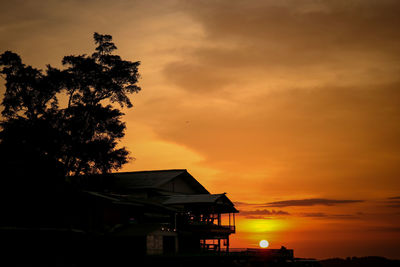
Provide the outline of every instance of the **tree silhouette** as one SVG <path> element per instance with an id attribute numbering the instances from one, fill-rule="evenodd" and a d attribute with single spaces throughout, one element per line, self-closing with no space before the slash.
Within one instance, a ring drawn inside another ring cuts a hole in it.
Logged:
<path id="1" fill-rule="evenodd" d="M 116 49 L 111 36 L 94 33 L 94 40 L 97 46 L 93 55 L 65 56 L 62 61 L 64 69 L 59 69 L 48 65 L 45 72 L 22 63 L 21 58 L 15 53 L 7 51 L 0 55 L 0 72 L 5 80 L 6 91 L 2 103 L 3 107 L 0 136 L 0 166 L 5 178 L 13 179 L 16 177 L 25 181 L 31 179 L 39 182 L 33 177 L 38 177 L 44 183 L 55 183 L 62 182 L 69 177 L 79 175 L 102 174 L 117 170 L 128 161 L 128 152 L 125 147 L 117 148 L 118 143 L 123 136 L 126 126 L 121 120 L 123 114 L 114 104 L 131 109 L 132 105 L 128 94 L 137 93 L 141 89 L 137 84 L 139 76 L 138 69 L 140 63 L 123 60 L 120 56 L 112 54 Z"/>

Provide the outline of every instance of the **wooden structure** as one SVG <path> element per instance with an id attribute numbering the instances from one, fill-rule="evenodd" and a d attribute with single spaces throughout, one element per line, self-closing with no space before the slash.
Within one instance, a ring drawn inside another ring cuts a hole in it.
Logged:
<path id="1" fill-rule="evenodd" d="M 220 252 L 222 247 L 225 246 L 225 251 L 229 252 L 229 235 L 235 233 L 235 215 L 238 211 L 234 207 L 233 203 L 228 198 L 225 194 L 195 194 L 191 195 L 174 195 L 165 197 L 162 203 L 166 205 L 171 206 L 177 209 L 176 226 L 180 234 L 180 242 L 182 245 L 182 250 L 191 251 L 197 251 L 195 250 Z M 228 218 L 226 224 L 223 224 L 222 219 L 224 215 Z"/>
<path id="2" fill-rule="evenodd" d="M 11 253 L 34 256 L 42 259 L 55 254 L 58 258 L 75 256 L 79 258 L 88 260 L 95 258 L 100 262 L 108 257 L 109 260 L 139 258 L 146 255 L 170 255 L 175 254 L 229 251 L 229 236 L 235 232 L 235 213 L 238 212 L 226 194 L 210 194 L 187 170 L 168 170 L 116 173 L 108 175 L 85 177 L 76 177 L 72 179 L 69 189 L 50 198 L 45 198 L 38 204 L 20 201 L 19 210 L 7 205 L 8 214 L 0 224 L 0 233 Z M 42 212 L 28 212 L 35 206 Z M 33 216 L 21 216 L 29 213 Z M 13 216 L 20 213 L 20 217 Z M 39 244 L 38 240 L 44 241 Z"/>
<path id="3" fill-rule="evenodd" d="M 120 239 L 124 236 L 139 240 L 131 243 L 142 244 L 143 249 L 139 249 L 140 245 L 136 245 L 136 251 L 143 251 L 148 254 L 188 253 L 229 251 L 229 236 L 235 232 L 235 215 L 238 211 L 225 193 L 221 194 L 211 194 L 191 175 L 184 169 L 179 170 L 165 170 L 117 173 L 112 174 L 106 179 L 95 177 L 82 179 L 80 183 L 89 190 L 85 191 L 93 197 L 97 197 L 101 203 L 106 202 L 105 208 L 100 210 L 105 213 L 97 217 L 96 221 L 101 224 L 110 236 L 114 236 Z M 141 229 L 153 229 L 147 231 Z"/>

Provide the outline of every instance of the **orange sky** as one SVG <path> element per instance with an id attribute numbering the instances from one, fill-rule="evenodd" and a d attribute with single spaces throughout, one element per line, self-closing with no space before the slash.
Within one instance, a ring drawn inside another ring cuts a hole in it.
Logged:
<path id="1" fill-rule="evenodd" d="M 124 167 L 122 171 L 185 168 L 213 193 L 226 192 L 242 212 L 237 221 L 238 232 L 232 239 L 232 247 L 256 247 L 260 239 L 269 239 L 271 247 L 286 246 L 295 250 L 295 256 L 323 258 L 337 256 L 356 256 L 377 255 L 400 258 L 400 21 L 400 2 L 395 0 L 366 0 L 242 1 L 236 0 L 194 1 L 72 0 L 10 1 L 0 0 L 0 53 L 9 50 L 20 54 L 25 63 L 42 69 L 48 63 L 59 67 L 63 55 L 89 53 L 93 50 L 92 33 L 112 34 L 118 48 L 117 53 L 127 60 L 141 61 L 141 92 L 133 96 L 134 108 L 126 111 L 127 132 L 123 143 L 136 159 Z"/>

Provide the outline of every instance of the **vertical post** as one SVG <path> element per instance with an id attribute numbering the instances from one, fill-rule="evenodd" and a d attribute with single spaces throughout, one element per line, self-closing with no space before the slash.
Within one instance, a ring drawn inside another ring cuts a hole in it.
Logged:
<path id="1" fill-rule="evenodd" d="M 235 221 L 235 213 L 233 213 L 233 222 L 234 230 L 236 230 Z"/>
<path id="2" fill-rule="evenodd" d="M 218 239 L 218 252 L 220 255 L 221 247 L 221 242 L 219 241 L 221 241 L 219 237 Z"/>
<path id="3" fill-rule="evenodd" d="M 228 234 L 226 241 L 226 252 L 228 255 L 229 251 L 229 236 Z"/>
<path id="4" fill-rule="evenodd" d="M 221 215 L 222 214 L 218 213 L 218 226 L 221 226 Z"/>

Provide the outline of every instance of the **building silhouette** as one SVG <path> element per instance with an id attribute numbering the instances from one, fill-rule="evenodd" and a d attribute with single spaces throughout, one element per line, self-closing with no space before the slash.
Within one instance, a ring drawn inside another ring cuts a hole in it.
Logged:
<path id="1" fill-rule="evenodd" d="M 80 183 L 88 198 L 88 207 L 87 217 L 82 221 L 75 223 L 80 226 L 84 225 L 84 231 L 104 233 L 116 243 L 124 244 L 128 242 L 135 253 L 142 253 L 146 255 L 213 251 L 217 252 L 229 251 L 229 236 L 235 232 L 235 215 L 238 211 L 233 204 L 225 194 L 211 194 L 191 175 L 184 169 L 178 170 L 167 170 L 115 173 L 108 176 L 103 180 L 98 177 L 81 178 Z"/>
<path id="2" fill-rule="evenodd" d="M 10 203 L 8 210 L 12 211 L 0 225 L 0 234 L 10 253 L 23 254 L 27 253 L 33 257 L 45 257 L 67 253 L 68 257 L 89 258 L 94 255 L 98 257 L 109 255 L 121 258 L 133 256 L 168 255 L 214 252 L 218 254 L 229 252 L 229 236 L 235 232 L 235 215 L 238 211 L 225 194 L 212 194 L 184 169 L 166 170 L 114 173 L 113 174 L 76 177 L 70 181 L 71 189 L 64 193 L 44 195 L 34 192 L 14 206 Z M 36 198 L 41 199 L 38 203 L 32 200 Z"/>

